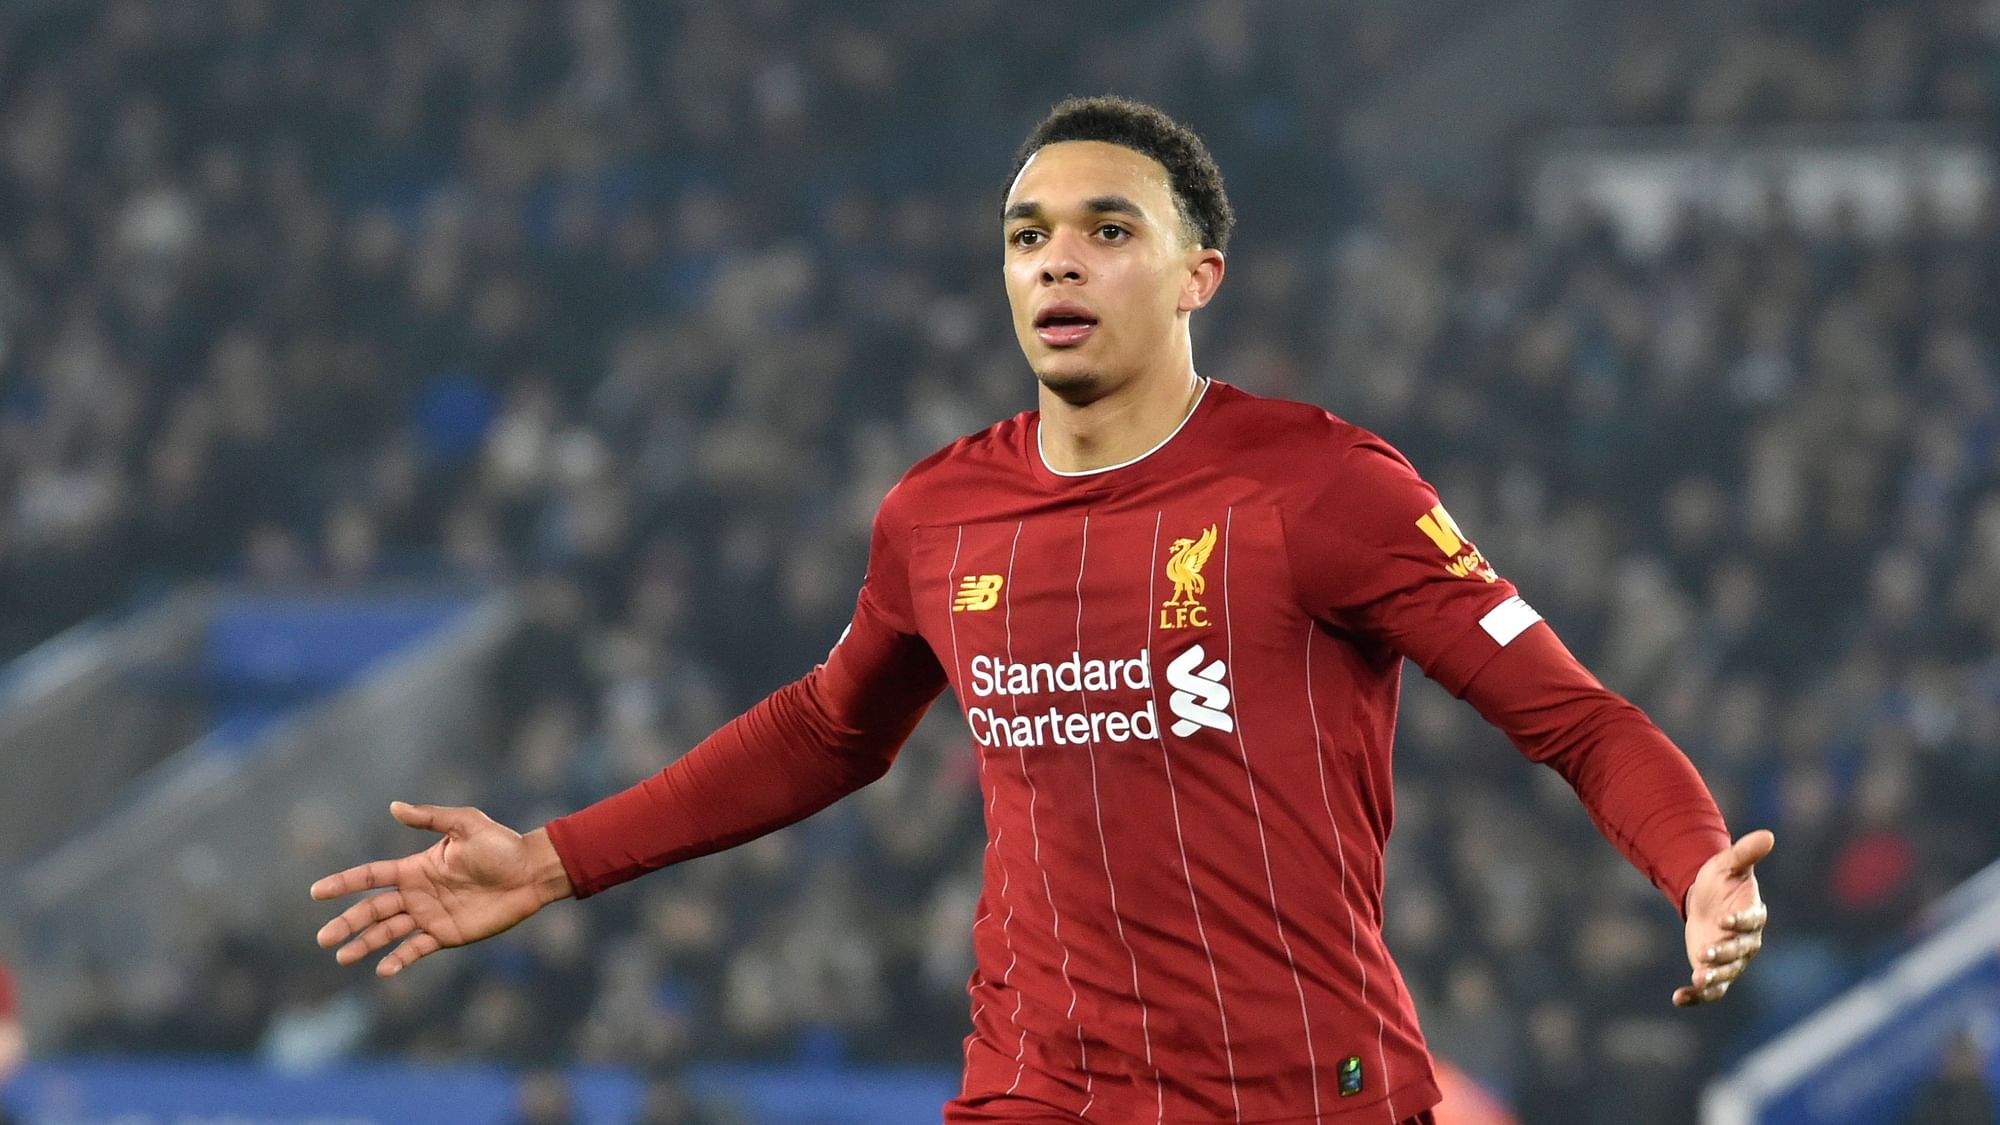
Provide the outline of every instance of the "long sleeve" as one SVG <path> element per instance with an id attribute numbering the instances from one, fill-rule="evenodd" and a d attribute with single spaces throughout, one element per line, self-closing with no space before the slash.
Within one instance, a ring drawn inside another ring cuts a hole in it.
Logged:
<path id="1" fill-rule="evenodd" d="M 1463 693 L 1466 700 L 1509 737 L 1524 756 L 1555 769 L 1573 787 L 1600 831 L 1684 913 L 1686 893 L 1702 864 L 1731 843 L 1721 813 L 1692 763 L 1638 708 L 1605 687 L 1580 664 L 1545 623 L 1528 628 L 1485 663 Z"/>
<path id="2" fill-rule="evenodd" d="M 1691 762 L 1641 711 L 1597 682 L 1459 528 L 1433 490 L 1397 452 L 1370 435 L 1336 457 L 1293 527 L 1294 568 L 1307 608 L 1330 625 L 1366 636 L 1415 661 L 1433 679 L 1472 704 L 1531 760 L 1550 765 L 1570 783 L 1603 834 L 1683 912 L 1685 894 L 1701 864 L 1730 843 L 1720 812 Z"/>
<path id="3" fill-rule="evenodd" d="M 909 602 L 906 553 L 907 533 L 887 500 L 876 519 L 869 568 L 851 624 L 825 662 L 729 722 L 679 760 L 644 781 L 546 826 L 578 897 L 587 896 L 661 867 L 725 849 L 798 821 L 880 777 L 945 684 L 944 672 L 926 641 L 916 633 Z"/>

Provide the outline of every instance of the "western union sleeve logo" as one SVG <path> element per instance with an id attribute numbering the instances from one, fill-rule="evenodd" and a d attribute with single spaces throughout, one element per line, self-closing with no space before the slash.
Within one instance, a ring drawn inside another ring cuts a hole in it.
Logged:
<path id="1" fill-rule="evenodd" d="M 953 612 L 980 612 L 992 610 L 997 605 L 1004 583 L 1004 577 L 998 574 L 968 575 L 961 581 L 953 603 Z"/>
<path id="2" fill-rule="evenodd" d="M 1497 582 L 1497 574 L 1476 547 L 1467 541 L 1453 518 L 1440 503 L 1418 519 L 1416 525 L 1446 557 L 1446 570 L 1456 577 L 1478 576 L 1488 583 Z"/>
<path id="3" fill-rule="evenodd" d="M 1218 541 L 1217 526 L 1212 524 L 1196 538 L 1176 538 L 1171 545 L 1165 568 L 1166 577 L 1174 584 L 1173 594 L 1162 604 L 1160 611 L 1160 629 L 1171 630 L 1190 627 L 1207 628 L 1211 622 L 1207 609 L 1200 599 L 1205 592 L 1205 578 L 1202 572 Z"/>

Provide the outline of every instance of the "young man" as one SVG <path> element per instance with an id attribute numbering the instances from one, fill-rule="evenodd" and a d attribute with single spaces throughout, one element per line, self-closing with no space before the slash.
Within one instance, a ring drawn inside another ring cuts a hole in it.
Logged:
<path id="1" fill-rule="evenodd" d="M 1407 656 L 1574 786 L 1600 827 L 1682 912 L 1693 979 L 1672 997 L 1682 1006 L 1719 999 L 1761 946 L 1765 914 L 1751 868 L 1773 845 L 1768 831 L 1731 843 L 1710 794 L 1684 756 L 1637 710 L 1598 684 L 1482 555 L 1408 464 L 1382 440 L 1315 407 L 1259 398 L 1195 374 L 1188 326 L 1221 285 L 1231 213 L 1215 166 L 1196 136 L 1150 107 L 1103 97 L 1063 103 L 1027 140 L 1003 210 L 1003 267 L 1018 341 L 1040 384 L 1039 408 L 956 443 L 914 467 L 879 508 L 867 576 L 851 624 L 824 664 L 754 707 L 656 777 L 522 837 L 470 809 L 394 805 L 399 820 L 446 836 L 425 853 L 360 866 L 318 882 L 316 898 L 392 887 L 347 909 L 318 935 L 347 964 L 401 939 L 376 970 L 390 975 L 430 952 L 497 934 L 561 897 L 586 894 L 791 824 L 882 775 L 930 702 L 951 685 L 976 742 L 988 832 L 963 1093 L 945 1108 L 946 1121 L 1424 1121 L 1439 1095 L 1409 997 L 1382 941 L 1382 857 L 1392 818 L 1390 754 L 1401 662 Z"/>

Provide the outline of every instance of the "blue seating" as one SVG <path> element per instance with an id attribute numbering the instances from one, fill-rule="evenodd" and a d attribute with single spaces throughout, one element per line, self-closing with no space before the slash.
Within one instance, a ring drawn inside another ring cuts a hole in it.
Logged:
<path id="1" fill-rule="evenodd" d="M 299 596 L 237 596 L 222 600 L 209 623 L 197 674 L 200 690 L 213 709 L 214 734 L 226 745 L 249 744 L 271 724 L 296 709 L 348 685 L 371 666 L 430 635 L 468 607 L 463 599 Z"/>

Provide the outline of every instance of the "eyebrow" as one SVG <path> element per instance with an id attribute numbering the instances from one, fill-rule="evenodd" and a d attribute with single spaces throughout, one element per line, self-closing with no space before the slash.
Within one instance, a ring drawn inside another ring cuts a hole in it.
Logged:
<path id="1" fill-rule="evenodd" d="M 1089 198 L 1083 205 L 1085 212 L 1092 214 L 1121 214 L 1140 219 L 1145 217 L 1143 210 L 1128 198 L 1117 195 L 1106 195 Z M 1033 200 L 1022 200 L 1011 205 L 1003 212 L 1003 221 L 1037 218 L 1042 214 L 1041 204 Z"/>

